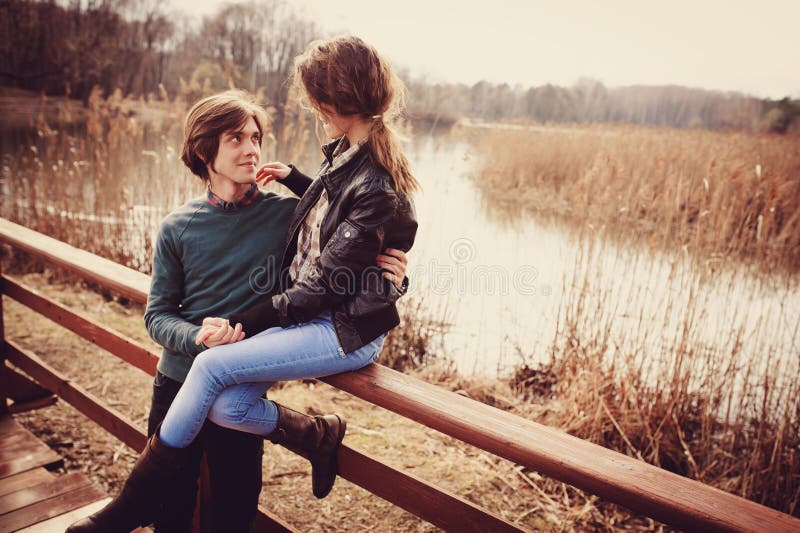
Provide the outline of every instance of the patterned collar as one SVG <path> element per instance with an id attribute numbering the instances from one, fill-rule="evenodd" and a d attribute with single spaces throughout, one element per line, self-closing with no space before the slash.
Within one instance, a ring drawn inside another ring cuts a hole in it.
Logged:
<path id="1" fill-rule="evenodd" d="M 241 199 L 230 202 L 224 200 L 211 191 L 210 184 L 207 190 L 206 198 L 209 203 L 214 206 L 227 211 L 231 211 L 249 205 L 255 201 L 258 188 L 257 183 L 252 183 Z"/>

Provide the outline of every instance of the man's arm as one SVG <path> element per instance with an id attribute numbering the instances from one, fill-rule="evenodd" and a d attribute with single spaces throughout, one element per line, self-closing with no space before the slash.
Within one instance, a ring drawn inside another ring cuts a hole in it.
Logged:
<path id="1" fill-rule="evenodd" d="M 195 344 L 195 339 L 201 327 L 184 319 L 180 313 L 180 306 L 184 296 L 184 270 L 169 228 L 162 226 L 157 238 L 154 255 L 153 271 L 151 279 L 151 286 L 144 318 L 149 335 L 158 343 L 168 349 L 184 354 L 188 357 L 196 357 L 205 347 Z"/>

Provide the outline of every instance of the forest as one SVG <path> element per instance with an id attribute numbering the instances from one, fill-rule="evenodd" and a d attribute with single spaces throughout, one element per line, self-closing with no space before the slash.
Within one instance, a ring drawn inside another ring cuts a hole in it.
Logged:
<path id="1" fill-rule="evenodd" d="M 288 96 L 287 78 L 294 58 L 312 39 L 326 36 L 318 24 L 302 15 L 284 0 L 255 0 L 247 3 L 223 4 L 216 13 L 195 24 L 189 17 L 168 11 L 168 5 L 156 0 L 6 0 L 0 3 L 0 85 L 51 95 L 67 95 L 87 102 L 93 88 L 98 85 L 107 96 L 117 89 L 127 96 L 167 93 L 195 100 L 199 95 L 233 86 L 259 93 L 265 104 L 273 108 L 280 124 Z M 677 86 L 641 86 L 607 87 L 600 81 L 583 77 L 567 88 L 550 84 L 532 87 L 482 81 L 474 84 L 435 83 L 411 73 L 398 64 L 409 89 L 409 117 L 447 125 L 463 118 L 491 121 L 532 121 L 540 123 L 615 123 L 729 130 L 800 132 L 800 101 L 786 97 L 778 100 L 762 99 L 743 94 Z M 514 58 L 523 66 L 525 58 Z"/>

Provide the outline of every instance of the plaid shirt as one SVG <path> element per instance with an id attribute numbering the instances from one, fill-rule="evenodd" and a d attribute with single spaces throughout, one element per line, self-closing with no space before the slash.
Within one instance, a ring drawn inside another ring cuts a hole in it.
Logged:
<path id="1" fill-rule="evenodd" d="M 322 221 L 328 210 L 329 205 L 327 192 L 324 188 L 318 201 L 310 210 L 299 231 L 297 251 L 290 266 L 289 273 L 290 277 L 295 283 L 307 278 L 314 270 L 321 254 L 320 237 L 320 229 Z M 357 144 L 349 147 L 345 151 L 343 148 L 346 143 L 340 141 L 333 155 L 333 160 L 329 172 L 338 169 L 351 160 L 368 139 L 364 139 Z"/>

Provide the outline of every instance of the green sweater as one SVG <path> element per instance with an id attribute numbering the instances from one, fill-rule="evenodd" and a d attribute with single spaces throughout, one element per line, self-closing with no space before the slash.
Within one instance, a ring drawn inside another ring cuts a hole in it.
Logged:
<path id="1" fill-rule="evenodd" d="M 204 197 L 193 199 L 167 216 L 161 226 L 155 245 L 152 280 L 145 316 L 145 323 L 150 336 L 164 348 L 157 369 L 171 379 L 183 382 L 195 356 L 203 350 L 194 341 L 203 318 L 211 316 L 225 317 L 250 307 L 274 289 L 289 221 L 298 199 L 259 191 L 257 199 L 247 206 L 227 211 L 209 204 Z"/>

